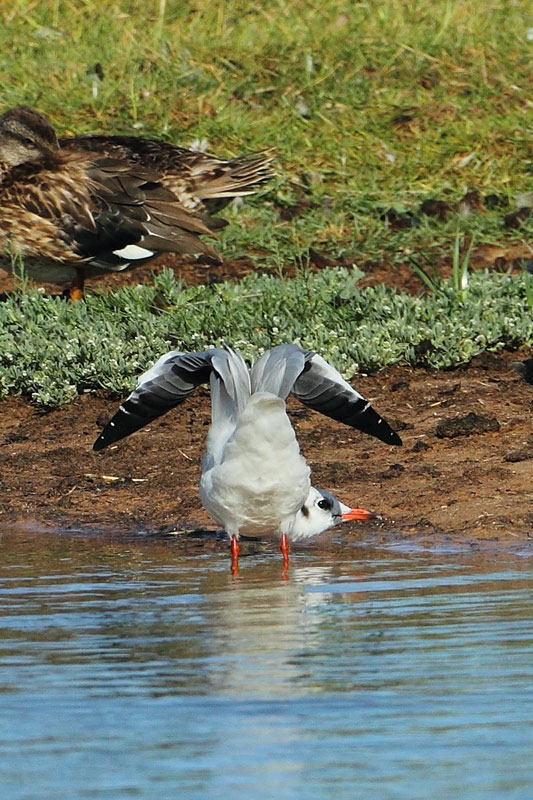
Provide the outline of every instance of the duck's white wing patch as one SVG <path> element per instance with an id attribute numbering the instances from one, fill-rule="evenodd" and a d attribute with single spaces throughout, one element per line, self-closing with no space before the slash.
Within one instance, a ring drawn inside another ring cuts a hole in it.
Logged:
<path id="1" fill-rule="evenodd" d="M 154 252 L 135 244 L 130 244 L 123 248 L 113 251 L 114 255 L 129 261 L 146 259 L 154 256 Z"/>

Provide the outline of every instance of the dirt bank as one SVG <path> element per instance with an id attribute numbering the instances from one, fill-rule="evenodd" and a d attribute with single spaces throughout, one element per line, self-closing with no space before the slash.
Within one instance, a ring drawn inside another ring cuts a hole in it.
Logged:
<path id="1" fill-rule="evenodd" d="M 432 541 L 447 534 L 472 542 L 480 540 L 524 541 L 533 535 L 533 388 L 516 375 L 510 365 L 519 355 L 506 353 L 480 358 L 472 366 L 442 373 L 397 367 L 374 376 L 357 378 L 356 385 L 400 431 L 404 446 L 394 448 L 324 418 L 291 399 L 290 412 L 303 451 L 312 466 L 314 484 L 332 490 L 346 503 L 363 505 L 383 515 L 384 521 L 351 525 L 350 536 L 389 535 L 425 537 Z M 54 527 L 139 529 L 216 527 L 200 506 L 197 493 L 201 457 L 209 420 L 209 396 L 202 388 L 187 403 L 122 443 L 97 455 L 90 449 L 101 427 L 117 408 L 119 398 L 100 393 L 85 395 L 66 407 L 45 411 L 18 397 L 0 402 L 0 524 L 34 520 Z"/>

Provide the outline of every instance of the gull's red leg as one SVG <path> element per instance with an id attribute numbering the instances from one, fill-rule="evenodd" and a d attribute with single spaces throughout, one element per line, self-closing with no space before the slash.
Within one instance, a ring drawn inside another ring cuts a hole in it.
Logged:
<path id="1" fill-rule="evenodd" d="M 231 538 L 231 572 L 236 575 L 239 571 L 238 561 L 240 550 L 240 546 L 237 538 L 234 533 Z"/>
<path id="2" fill-rule="evenodd" d="M 283 556 L 283 562 L 284 568 L 287 568 L 289 564 L 289 546 L 287 534 L 283 533 L 281 536 L 280 545 L 280 550 Z"/>

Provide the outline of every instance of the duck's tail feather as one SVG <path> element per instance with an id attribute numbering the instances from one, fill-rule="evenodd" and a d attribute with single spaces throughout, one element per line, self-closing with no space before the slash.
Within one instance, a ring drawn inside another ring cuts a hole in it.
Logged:
<path id="1" fill-rule="evenodd" d="M 202 202 L 210 214 L 214 214 L 220 211 L 234 198 L 255 194 L 259 187 L 271 179 L 273 175 L 272 168 L 274 157 L 272 150 L 238 157 L 230 161 L 225 161 L 213 158 L 211 162 L 207 157 L 191 170 L 191 177 L 195 187 L 194 193 Z"/>

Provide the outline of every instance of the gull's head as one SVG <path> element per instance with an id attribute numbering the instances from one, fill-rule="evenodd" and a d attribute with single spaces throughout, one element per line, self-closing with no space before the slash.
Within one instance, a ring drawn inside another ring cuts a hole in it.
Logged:
<path id="1" fill-rule="evenodd" d="M 9 110 L 0 117 L 0 160 L 12 166 L 18 165 L 39 158 L 45 154 L 58 149 L 59 145 L 54 129 L 43 115 L 31 108 L 24 106 L 19 106 Z"/>
<path id="2" fill-rule="evenodd" d="M 291 541 L 315 536 L 344 520 L 367 520 L 376 516 L 371 512 L 358 507 L 352 508 L 343 504 L 328 491 L 311 487 L 306 501 L 296 514 L 291 528 L 287 533 Z"/>

